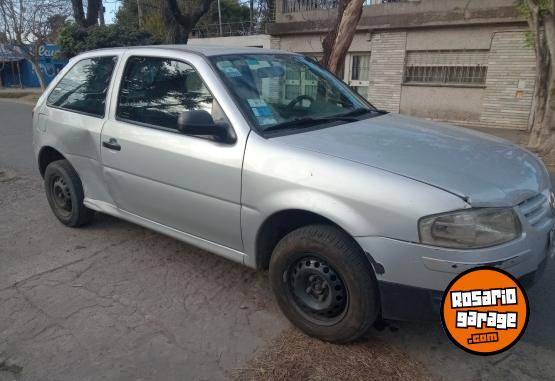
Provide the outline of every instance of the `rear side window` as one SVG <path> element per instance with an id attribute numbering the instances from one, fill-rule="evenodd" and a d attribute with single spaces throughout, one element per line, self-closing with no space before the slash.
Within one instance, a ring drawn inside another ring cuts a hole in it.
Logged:
<path id="1" fill-rule="evenodd" d="M 105 111 L 106 98 L 110 81 L 117 57 L 113 56 L 104 56 L 81 60 L 75 64 L 58 83 L 48 97 L 47 104 L 51 106 L 79 112 L 103 118 Z"/>
<path id="2" fill-rule="evenodd" d="M 117 112 L 117 116 L 122 119 L 161 128 L 176 130 L 178 116 L 185 111 L 198 110 L 208 111 L 216 122 L 226 120 L 222 110 L 219 105 L 205 85 L 197 71 L 187 63 L 167 58 L 155 57 L 130 57 L 127 63 L 121 83 Z"/>

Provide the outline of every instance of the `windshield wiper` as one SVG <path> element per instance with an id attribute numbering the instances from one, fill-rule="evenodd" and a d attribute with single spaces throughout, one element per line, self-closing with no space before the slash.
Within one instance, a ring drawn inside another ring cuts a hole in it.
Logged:
<path id="1" fill-rule="evenodd" d="M 369 113 L 377 112 L 377 110 L 374 110 L 366 108 L 357 108 L 344 114 L 339 115 L 336 117 L 347 117 L 360 116 Z"/>
<path id="2" fill-rule="evenodd" d="M 337 121 L 355 122 L 360 120 L 354 117 L 359 116 L 367 113 L 374 112 L 374 110 L 363 108 L 357 108 L 347 113 L 343 114 L 324 117 L 316 118 L 308 117 L 302 118 L 298 118 L 293 120 L 280 123 L 269 127 L 264 130 L 265 132 L 269 131 L 278 130 L 284 128 L 303 128 L 314 124 Z"/>
<path id="3" fill-rule="evenodd" d="M 303 118 L 299 118 L 292 120 L 280 123 L 277 124 L 264 129 L 264 132 L 277 130 L 285 128 L 301 128 L 316 124 L 325 122 L 329 122 L 329 120 L 325 118 L 318 118 L 307 117 Z"/>

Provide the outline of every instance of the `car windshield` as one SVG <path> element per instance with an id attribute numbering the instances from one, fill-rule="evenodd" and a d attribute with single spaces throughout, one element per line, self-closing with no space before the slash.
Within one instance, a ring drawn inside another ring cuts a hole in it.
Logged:
<path id="1" fill-rule="evenodd" d="M 301 127 L 311 125 L 315 122 L 326 122 L 336 120 L 348 121 L 347 115 L 358 115 L 375 110 L 372 106 L 360 98 L 345 84 L 313 61 L 303 56 L 286 54 L 237 54 L 211 57 L 211 59 L 230 91 L 235 97 L 241 107 L 260 130 L 266 131 L 284 128 Z"/>

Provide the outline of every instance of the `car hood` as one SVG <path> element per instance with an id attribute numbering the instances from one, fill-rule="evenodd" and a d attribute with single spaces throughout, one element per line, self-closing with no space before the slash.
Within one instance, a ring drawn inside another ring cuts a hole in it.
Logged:
<path id="1" fill-rule="evenodd" d="M 472 130 L 394 114 L 389 114 L 381 116 L 328 128 L 323 128 L 277 137 L 275 139 L 289 145 L 371 166 L 438 187 L 461 197 L 474 206 L 512 206 L 549 187 L 549 178 L 542 163 L 532 154 L 505 140 Z"/>

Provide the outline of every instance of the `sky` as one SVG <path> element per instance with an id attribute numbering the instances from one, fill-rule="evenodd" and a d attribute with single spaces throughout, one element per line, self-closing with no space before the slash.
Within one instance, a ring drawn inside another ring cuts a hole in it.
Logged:
<path id="1" fill-rule="evenodd" d="M 121 0 L 105 0 L 103 2 L 105 9 L 105 22 L 108 24 L 113 23 L 115 20 L 115 15 L 117 11 L 117 10 L 121 4 Z"/>

